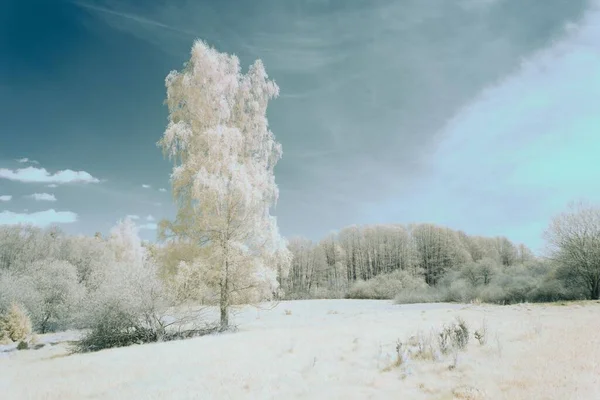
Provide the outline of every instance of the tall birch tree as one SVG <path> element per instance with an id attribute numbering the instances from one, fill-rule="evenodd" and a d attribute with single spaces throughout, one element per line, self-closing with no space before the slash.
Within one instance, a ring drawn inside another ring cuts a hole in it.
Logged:
<path id="1" fill-rule="evenodd" d="M 239 59 L 234 55 L 219 52 L 198 39 L 193 45 L 190 59 L 181 71 L 172 71 L 166 78 L 169 123 L 158 145 L 174 163 L 171 179 L 172 189 L 177 208 L 177 214 L 174 222 L 165 222 L 160 226 L 171 235 L 209 248 L 211 257 L 205 262 L 218 281 L 221 330 L 228 329 L 230 300 L 233 293 L 261 286 L 268 279 L 272 285 L 277 285 L 276 273 L 279 269 L 288 267 L 291 258 L 285 242 L 279 233 L 276 218 L 270 215 L 270 209 L 277 202 L 278 190 L 274 176 L 274 167 L 282 155 L 282 148 L 269 128 L 266 113 L 269 100 L 278 96 L 279 88 L 268 76 L 261 60 L 256 60 L 246 74 L 242 74 Z"/>

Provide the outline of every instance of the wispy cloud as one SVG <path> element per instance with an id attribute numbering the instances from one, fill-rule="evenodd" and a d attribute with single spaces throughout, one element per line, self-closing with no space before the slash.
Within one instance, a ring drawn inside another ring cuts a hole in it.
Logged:
<path id="1" fill-rule="evenodd" d="M 53 183 L 57 184 L 78 183 L 96 183 L 101 182 L 86 171 L 75 171 L 68 169 L 57 172 L 53 174 L 49 173 L 45 168 L 27 167 L 27 168 L 12 170 L 4 168 L 0 168 L 0 179 L 5 179 L 27 183 Z"/>
<path id="2" fill-rule="evenodd" d="M 142 184 L 141 186 L 146 189 L 152 188 L 151 187 L 151 185 L 146 184 Z"/>
<path id="3" fill-rule="evenodd" d="M 141 218 L 137 215 L 127 215 L 126 218 L 128 218 L 132 220 L 138 220 Z"/>
<path id="4" fill-rule="evenodd" d="M 152 215 L 148 215 L 146 218 L 147 221 L 155 221 L 155 219 Z"/>
<path id="5" fill-rule="evenodd" d="M 54 194 L 42 193 L 34 193 L 34 194 L 26 196 L 25 197 L 33 199 L 37 201 L 49 201 L 53 202 L 57 200 Z"/>
<path id="6" fill-rule="evenodd" d="M 77 221 L 78 217 L 76 213 L 68 211 L 55 211 L 53 208 L 48 210 L 32 213 L 16 213 L 9 211 L 0 212 L 0 225 L 30 224 L 41 227 L 45 227 L 57 223 L 61 224 L 65 223 L 73 223 Z"/>
<path id="7" fill-rule="evenodd" d="M 55 188 L 59 186 L 56 184 L 48 184 L 50 185 L 46 185 L 46 187 L 51 188 Z"/>
<path id="8" fill-rule="evenodd" d="M 17 159 L 17 162 L 22 163 L 28 163 L 35 164 L 39 164 L 39 162 L 35 160 L 31 160 L 27 158 L 20 158 L 22 159 Z"/>
<path id="9" fill-rule="evenodd" d="M 164 188 L 160 188 L 159 191 L 161 192 L 165 192 L 168 191 Z"/>
<path id="10" fill-rule="evenodd" d="M 0 201 L 3 202 L 7 202 L 11 201 L 12 197 L 12 195 L 0 195 Z"/>
<path id="11" fill-rule="evenodd" d="M 193 36 L 195 33 L 191 31 L 181 29 L 174 26 L 170 25 L 133 13 L 124 12 L 80 1 L 74 1 L 73 3 L 80 7 L 88 9 L 97 12 L 107 14 L 128 20 L 141 24 L 148 25 L 159 28 L 170 30 L 175 32 Z"/>

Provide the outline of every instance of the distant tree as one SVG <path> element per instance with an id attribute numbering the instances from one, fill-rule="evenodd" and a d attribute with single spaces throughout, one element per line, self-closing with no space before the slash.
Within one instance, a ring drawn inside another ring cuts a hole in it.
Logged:
<path id="1" fill-rule="evenodd" d="M 518 258 L 518 253 L 517 249 L 511 241 L 505 237 L 497 237 L 494 244 L 499 255 L 501 264 L 505 266 L 510 266 L 515 264 Z"/>
<path id="2" fill-rule="evenodd" d="M 22 267 L 35 261 L 47 259 L 56 259 L 61 258 L 59 254 L 64 243 L 64 238 L 58 228 L 54 227 L 43 229 L 30 225 L 12 225 L 0 227 L 0 269 L 9 270 Z"/>
<path id="3" fill-rule="evenodd" d="M 265 268 L 275 269 L 288 263 L 290 256 L 284 240 L 279 234 L 276 220 L 269 212 L 279 196 L 274 177 L 274 168 L 282 153 L 281 147 L 268 127 L 266 112 L 269 100 L 277 96 L 279 92 L 277 85 L 269 80 L 262 62 L 258 59 L 245 75 L 241 73 L 239 60 L 236 56 L 220 53 L 201 41 L 196 41 L 192 47 L 191 58 L 181 72 L 173 71 L 166 78 L 169 124 L 159 144 L 163 151 L 175 164 L 171 178 L 173 193 L 177 208 L 175 221 L 160 224 L 164 235 L 191 241 L 210 250 L 209 266 L 218 272 L 220 295 L 219 301 L 221 329 L 228 329 L 230 300 L 233 293 L 257 288 L 266 274 L 257 273 Z"/>
<path id="4" fill-rule="evenodd" d="M 114 249 L 111 249 L 104 240 L 100 240 L 94 237 L 80 236 L 73 236 L 66 238 L 59 258 L 63 260 L 67 261 L 76 267 L 79 282 L 87 286 L 90 284 L 90 278 L 93 273 L 103 270 L 108 266 L 114 264 L 116 260 Z"/>
<path id="5" fill-rule="evenodd" d="M 0 275 L 0 303 L 14 302 L 23 304 L 30 314 L 36 331 L 43 333 L 68 327 L 73 320 L 77 307 L 85 292 L 82 286 L 78 282 L 76 267 L 66 261 L 52 260 L 39 260 L 25 266 L 20 270 Z"/>
<path id="6" fill-rule="evenodd" d="M 555 217 L 551 223 L 545 234 L 549 246 L 550 258 L 557 262 L 563 269 L 563 276 L 569 279 L 571 285 L 577 285 L 586 289 L 590 299 L 600 299 L 600 207 L 583 203 L 570 204 L 569 210 Z"/>
<path id="7" fill-rule="evenodd" d="M 414 241 L 418 252 L 418 263 L 425 276 L 425 280 L 427 284 L 435 286 L 441 277 L 450 268 L 473 260 L 470 254 L 464 247 L 457 233 L 449 229 L 436 226 L 432 224 L 420 224 L 412 227 L 411 232 Z"/>
<path id="8" fill-rule="evenodd" d="M 528 247 L 523 244 L 519 244 L 517 247 L 517 262 L 520 264 L 524 264 L 531 261 L 535 259 L 535 255 L 533 253 Z"/>
<path id="9" fill-rule="evenodd" d="M 116 257 L 116 261 L 125 264 L 133 264 L 137 265 L 142 263 L 146 255 L 146 249 L 143 247 L 141 239 L 139 237 L 139 230 L 135 223 L 128 217 L 123 220 L 121 220 L 111 229 L 107 244 L 114 252 Z"/>
<path id="10" fill-rule="evenodd" d="M 49 330 L 57 330 L 68 326 L 84 293 L 83 287 L 78 284 L 77 272 L 76 267 L 65 261 L 48 261 L 44 260 L 31 264 L 28 269 L 36 290 L 39 295 L 39 304 L 35 307 L 39 331 L 43 333 Z"/>
<path id="11" fill-rule="evenodd" d="M 334 294 L 339 296 L 348 286 L 346 267 L 344 263 L 345 257 L 344 249 L 336 242 L 335 235 L 330 235 L 329 237 L 321 241 L 318 245 L 323 249 L 323 253 L 325 257 L 327 282 L 327 286 Z"/>
<path id="12" fill-rule="evenodd" d="M 496 264 L 494 260 L 489 258 L 485 258 L 477 261 L 478 270 L 480 275 L 482 279 L 482 283 L 485 285 L 489 285 L 492 280 L 498 273 L 498 269 Z"/>

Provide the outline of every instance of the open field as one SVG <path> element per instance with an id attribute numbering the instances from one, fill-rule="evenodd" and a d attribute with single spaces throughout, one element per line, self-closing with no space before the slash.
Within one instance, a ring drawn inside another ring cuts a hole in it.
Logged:
<path id="1" fill-rule="evenodd" d="M 234 316 L 239 332 L 173 342 L 135 346 L 81 355 L 67 355 L 66 343 L 43 347 L 39 350 L 4 352 L 0 358 L 0 390 L 3 399 L 332 399 L 600 399 L 600 303 L 594 302 L 553 305 L 525 305 L 503 306 L 439 304 L 394 305 L 386 301 L 336 300 L 281 302 L 272 311 L 246 307 Z M 450 369 L 453 359 L 451 355 L 435 360 L 410 359 L 401 366 L 394 366 L 396 341 L 429 332 L 453 321 L 458 316 L 463 317 L 473 333 L 486 319 L 488 343 L 481 345 L 472 336 L 466 351 L 459 353 L 456 368 Z"/>

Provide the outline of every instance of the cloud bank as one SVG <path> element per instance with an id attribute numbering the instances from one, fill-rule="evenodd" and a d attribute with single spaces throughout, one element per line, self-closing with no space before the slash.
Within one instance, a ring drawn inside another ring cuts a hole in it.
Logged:
<path id="1" fill-rule="evenodd" d="M 398 209 L 417 210 L 411 214 L 417 219 L 426 218 L 475 233 L 491 235 L 505 234 L 513 240 L 525 242 L 538 251 L 542 250 L 542 234 L 553 216 L 564 208 L 569 201 L 582 198 L 600 202 L 600 169 L 598 159 L 600 152 L 600 115 L 597 109 L 597 100 L 600 96 L 600 10 L 593 8 L 579 27 L 570 27 L 568 36 L 523 62 L 518 72 L 485 90 L 451 119 L 439 135 L 439 143 L 428 159 L 430 172 L 427 178 L 413 183 L 410 188 L 417 194 L 414 199 L 395 203 Z M 392 209 L 394 204 L 389 202 L 382 210 Z M 380 212 L 372 208 L 373 214 L 381 217 Z"/>
<path id="2" fill-rule="evenodd" d="M 62 224 L 73 223 L 77 221 L 78 217 L 76 213 L 68 211 L 56 211 L 53 209 L 49 209 L 49 210 L 31 213 L 16 213 L 9 211 L 4 211 L 0 212 L 0 225 L 29 224 L 40 227 L 46 227 L 52 224 Z"/>
<path id="3" fill-rule="evenodd" d="M 45 168 L 27 167 L 27 168 L 12 170 L 4 168 L 0 168 L 0 179 L 7 179 L 13 181 L 28 183 L 53 183 L 57 184 L 78 183 L 96 183 L 101 182 L 86 171 L 75 171 L 68 169 L 57 172 L 53 174 L 49 173 Z"/>

